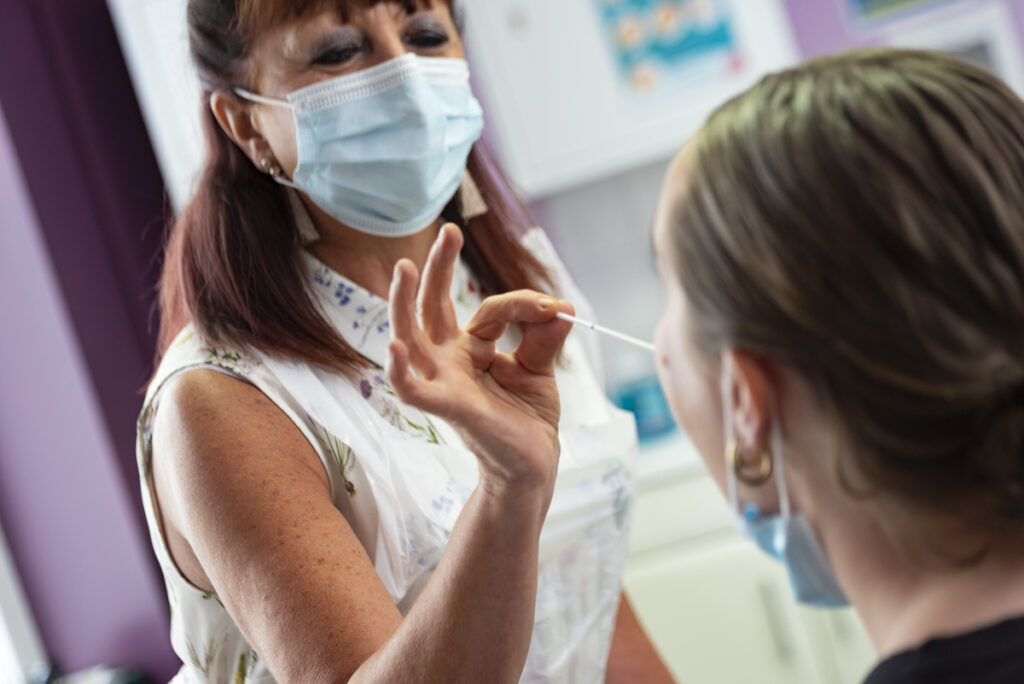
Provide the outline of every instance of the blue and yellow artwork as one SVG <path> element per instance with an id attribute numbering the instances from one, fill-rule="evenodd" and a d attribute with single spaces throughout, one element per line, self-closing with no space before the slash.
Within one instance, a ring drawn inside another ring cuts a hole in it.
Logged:
<path id="1" fill-rule="evenodd" d="M 921 6 L 935 4 L 946 0 L 847 0 L 851 9 L 857 17 L 864 19 L 875 19 L 903 12 Z"/>
<path id="2" fill-rule="evenodd" d="M 673 82 L 702 80 L 741 70 L 744 64 L 743 54 L 739 49 L 729 0 L 593 0 L 598 7 L 607 41 L 612 50 L 615 61 L 630 86 L 639 91 L 654 90 Z"/>

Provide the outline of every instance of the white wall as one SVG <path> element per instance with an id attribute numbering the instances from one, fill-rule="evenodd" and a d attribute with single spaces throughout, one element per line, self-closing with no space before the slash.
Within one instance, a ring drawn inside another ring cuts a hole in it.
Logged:
<path id="1" fill-rule="evenodd" d="M 32 617 L 4 537 L 0 528 L 0 684 L 18 684 L 26 679 L 35 665 L 45 660 L 45 655 L 39 635 Z"/>
<path id="2" fill-rule="evenodd" d="M 650 340 L 664 300 L 656 272 L 651 240 L 651 228 L 664 174 L 668 164 L 667 160 L 556 195 L 536 204 L 536 212 L 581 288 L 594 307 L 601 323 L 640 338 Z M 601 342 L 608 388 L 654 374 L 655 370 L 653 355 L 628 345 L 602 337 Z"/>

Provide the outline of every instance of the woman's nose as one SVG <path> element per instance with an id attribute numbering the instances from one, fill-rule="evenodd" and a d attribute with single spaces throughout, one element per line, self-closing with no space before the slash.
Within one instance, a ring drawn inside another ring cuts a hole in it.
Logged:
<path id="1" fill-rule="evenodd" d="M 384 32 L 378 36 L 374 42 L 373 65 L 385 62 L 402 56 L 410 51 L 404 43 L 400 35 L 390 32 Z"/>

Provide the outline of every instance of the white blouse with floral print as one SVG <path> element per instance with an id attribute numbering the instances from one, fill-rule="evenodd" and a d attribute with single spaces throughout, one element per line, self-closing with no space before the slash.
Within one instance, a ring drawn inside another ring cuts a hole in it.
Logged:
<path id="1" fill-rule="evenodd" d="M 210 348 L 190 326 L 182 331 L 166 354 L 150 387 L 139 422 L 137 451 L 150 536 L 165 579 L 172 612 L 171 643 L 184 664 L 174 682 L 274 682 L 272 676 L 216 596 L 195 588 L 177 569 L 168 551 L 155 511 L 151 472 L 151 424 L 167 381 L 192 369 L 211 369 L 229 374 L 257 387 L 295 423 L 319 455 L 330 481 L 333 502 L 358 536 L 400 611 L 406 614 L 436 566 L 451 528 L 475 483 L 477 464 L 449 424 L 399 402 L 383 374 L 390 332 L 387 302 L 344 278 L 307 254 L 311 287 L 328 319 L 369 364 L 357 380 L 314 375 L 308 367 L 291 374 L 286 365 L 256 353 Z M 583 684 L 602 682 L 617 605 L 632 508 L 636 436 L 632 418 L 611 406 L 601 392 L 595 343 L 586 330 L 572 332 L 556 373 L 564 411 L 560 426 L 562 446 L 558 483 L 542 536 L 535 630 L 521 682 L 577 682 Z M 559 297 L 572 301 L 581 315 L 588 315 L 585 303 L 543 232 L 534 228 L 522 241 L 552 272 Z M 480 289 L 461 260 L 457 266 L 451 290 L 459 322 L 465 324 L 481 303 Z M 314 396 L 333 384 L 335 403 Z M 512 333 L 501 343 L 509 349 L 516 342 Z M 353 408 L 353 396 L 363 404 Z"/>

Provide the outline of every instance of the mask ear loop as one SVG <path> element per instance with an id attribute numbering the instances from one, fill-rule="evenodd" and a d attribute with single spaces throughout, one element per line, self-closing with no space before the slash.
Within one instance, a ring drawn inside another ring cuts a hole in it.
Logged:
<path id="1" fill-rule="evenodd" d="M 294 110 L 293 106 L 290 102 L 274 98 L 270 98 L 259 95 L 239 87 L 234 87 L 233 92 L 240 98 L 259 104 L 261 104 Z M 272 162 L 268 159 L 264 158 L 261 162 L 261 166 L 264 172 L 271 176 L 272 179 L 279 184 L 297 190 L 301 190 L 294 182 L 284 176 L 283 171 L 280 166 Z"/>
<path id="2" fill-rule="evenodd" d="M 233 91 L 237 96 L 255 103 L 292 109 L 292 105 L 287 101 L 275 98 L 271 98 L 260 95 L 239 87 L 234 87 Z"/>
<path id="3" fill-rule="evenodd" d="M 285 177 L 283 171 L 280 166 L 265 159 L 264 170 L 274 181 L 281 185 L 297 191 L 302 190 L 295 183 Z"/>
<path id="4" fill-rule="evenodd" d="M 776 397 L 774 389 L 771 396 L 771 413 L 770 443 L 774 458 L 777 462 L 776 469 L 776 481 L 780 504 L 780 514 L 784 520 L 789 520 L 791 513 L 786 476 L 784 452 L 782 441 L 780 421 Z"/>
<path id="5" fill-rule="evenodd" d="M 738 447 L 733 431 L 733 413 L 731 397 L 731 389 L 733 377 L 733 370 L 731 362 L 723 359 L 722 363 L 721 386 L 721 392 L 723 423 L 724 434 L 726 438 L 727 455 Z M 744 518 L 744 512 L 738 498 L 737 473 L 727 457 L 726 468 L 726 475 L 727 493 L 730 505 L 734 507 L 737 514 Z"/>

